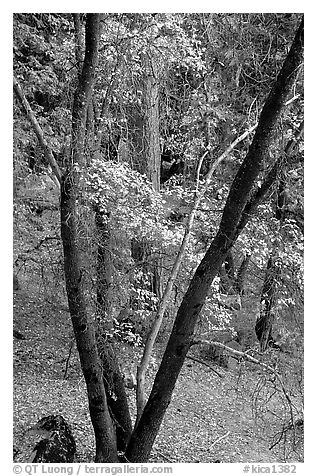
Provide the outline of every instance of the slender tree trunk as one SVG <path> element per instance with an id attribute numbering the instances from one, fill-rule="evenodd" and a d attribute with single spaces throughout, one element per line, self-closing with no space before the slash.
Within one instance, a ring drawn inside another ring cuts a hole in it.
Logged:
<path id="1" fill-rule="evenodd" d="M 43 131 L 40 126 L 31 108 L 29 103 L 26 98 L 19 83 L 15 77 L 13 77 L 13 85 L 14 91 L 17 96 L 21 102 L 27 116 L 31 123 L 40 145 L 44 153 L 46 159 L 48 163 L 51 167 L 57 179 L 59 184 L 61 183 L 61 172 L 58 164 L 55 159 L 54 155 L 49 145 L 45 139 Z"/>
<path id="2" fill-rule="evenodd" d="M 255 182 L 261 170 L 274 136 L 275 129 L 288 95 L 291 91 L 303 58 L 303 20 L 296 35 L 292 46 L 274 86 L 271 91 L 262 111 L 257 129 L 248 153 L 239 170 L 234 180 L 229 193 L 218 232 L 197 269 L 189 285 L 177 314 L 171 335 L 169 340 L 150 395 L 139 422 L 132 435 L 125 455 L 129 461 L 140 462 L 147 461 L 167 408 L 170 403 L 175 384 L 182 367 L 188 351 L 192 343 L 197 320 L 210 288 L 210 286 L 227 254 L 241 231 L 240 221 L 243 217 L 246 223 L 247 218 L 243 216 L 244 209 L 248 203 Z"/>
<path id="3" fill-rule="evenodd" d="M 151 182 L 155 191 L 159 191 L 160 187 L 161 150 L 160 149 L 159 118 L 159 87 L 158 70 L 155 58 L 147 56 L 145 59 L 145 70 L 146 70 L 144 91 L 145 95 L 145 143 L 147 175 Z"/>
<path id="4" fill-rule="evenodd" d="M 214 172 L 219 165 L 227 156 L 237 144 L 247 137 L 254 128 L 251 128 L 235 140 L 212 164 L 207 174 L 204 186 L 199 190 L 200 171 L 204 160 L 210 150 L 208 148 L 200 158 L 197 170 L 195 199 L 193 207 L 189 215 L 184 233 L 182 242 L 169 277 L 167 281 L 166 286 L 158 305 L 155 318 L 148 336 L 140 363 L 137 370 L 137 379 L 138 383 L 137 390 L 137 415 L 136 424 L 139 422 L 146 403 L 145 388 L 145 376 L 156 339 L 162 323 L 164 316 L 172 291 L 173 286 L 177 277 L 186 249 L 191 233 L 196 213 L 202 198 L 205 194 L 212 179 Z"/>

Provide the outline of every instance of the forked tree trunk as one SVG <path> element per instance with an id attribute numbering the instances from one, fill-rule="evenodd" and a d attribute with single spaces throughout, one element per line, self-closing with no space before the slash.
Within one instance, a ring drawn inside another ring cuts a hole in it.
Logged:
<path id="1" fill-rule="evenodd" d="M 147 461 L 167 408 L 170 402 L 173 390 L 187 353 L 192 343 L 196 322 L 212 282 L 225 258 L 259 200 L 264 194 L 264 183 L 271 184 L 272 173 L 270 180 L 265 179 L 261 190 L 250 198 L 253 186 L 261 169 L 273 136 L 274 129 L 280 116 L 283 104 L 294 83 L 297 72 L 302 60 L 303 44 L 303 22 L 302 22 L 282 69 L 263 109 L 254 138 L 248 153 L 232 185 L 223 214 L 219 230 L 195 273 L 178 311 L 172 332 L 152 389 L 149 399 L 139 422 L 131 437 L 126 453 L 127 459 L 134 462 L 143 462 Z M 87 387 L 91 418 L 96 438 L 96 462 L 118 462 L 114 430 L 108 408 L 103 383 L 103 373 L 97 349 L 93 323 L 89 320 L 85 305 L 81 279 L 82 278 L 77 241 L 76 205 L 77 195 L 77 180 L 75 164 L 83 164 L 84 153 L 85 123 L 93 82 L 93 74 L 97 60 L 99 29 L 99 14 L 88 14 L 86 24 L 86 51 L 83 69 L 78 88 L 75 95 L 73 113 L 72 155 L 68 161 L 66 170 L 62 178 L 51 151 L 43 139 L 43 135 L 16 81 L 14 83 L 15 92 L 21 100 L 56 175 L 61 183 L 61 229 L 65 260 L 64 264 L 69 306 L 82 368 Z"/>
<path id="2" fill-rule="evenodd" d="M 66 165 L 66 170 L 62 178 L 61 189 L 61 233 L 63 245 L 65 278 L 69 307 L 81 364 L 87 387 L 90 415 L 95 434 L 96 446 L 96 462 L 118 462 L 115 432 L 107 403 L 103 379 L 103 373 L 97 347 L 94 325 L 87 312 L 82 284 L 82 272 L 78 244 L 77 221 L 78 209 L 77 211 L 78 186 L 77 165 L 82 166 L 84 162 L 84 146 L 87 112 L 93 89 L 95 70 L 97 66 L 100 22 L 100 14 L 88 14 L 86 22 L 86 45 L 84 63 L 75 94 L 72 117 L 72 154 Z"/>
<path id="3" fill-rule="evenodd" d="M 257 129 L 248 153 L 239 170 L 234 180 L 229 193 L 218 232 L 197 269 L 190 283 L 177 314 L 170 338 L 160 366 L 157 373 L 149 398 L 138 424 L 133 433 L 126 452 L 127 460 L 134 462 L 144 462 L 148 460 L 153 445 L 166 411 L 171 400 L 175 384 L 193 340 L 196 322 L 203 306 L 211 284 L 232 246 L 242 229 L 240 221 L 247 222 L 247 217 L 242 215 L 251 195 L 254 184 L 261 170 L 274 136 L 274 131 L 282 112 L 283 106 L 293 86 L 303 58 L 303 21 L 302 21 L 288 55 L 265 104 L 262 111 Z"/>
<path id="4" fill-rule="evenodd" d="M 109 217 L 96 205 L 94 209 L 97 244 L 96 283 L 96 313 L 97 327 L 96 336 L 98 353 L 102 366 L 103 382 L 111 417 L 115 430 L 117 447 L 118 451 L 124 451 L 132 430 L 132 425 L 124 383 L 124 379 L 114 351 L 107 335 L 112 327 L 112 300 L 113 266 L 111 254 L 111 231 L 107 222 Z M 95 118 L 92 97 L 87 107 L 85 131 L 85 150 L 90 154 L 99 151 L 101 143 L 101 135 L 95 139 Z M 80 19 L 80 14 L 73 14 L 74 21 L 76 46 L 75 51 L 78 65 L 79 81 L 84 59 L 84 47 Z M 105 101 L 101 116 L 107 113 L 106 106 L 107 102 L 105 97 Z M 90 160 L 85 158 L 88 165 Z"/>

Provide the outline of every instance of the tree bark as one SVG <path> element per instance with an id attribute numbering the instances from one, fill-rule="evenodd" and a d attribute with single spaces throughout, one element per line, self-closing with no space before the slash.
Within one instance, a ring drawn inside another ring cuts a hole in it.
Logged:
<path id="1" fill-rule="evenodd" d="M 87 387 L 90 415 L 95 434 L 96 446 L 96 462 L 118 462 L 115 433 L 107 403 L 103 380 L 103 373 L 96 342 L 94 324 L 89 318 L 85 302 L 82 281 L 82 273 L 78 243 L 77 221 L 78 175 L 77 167 L 84 163 L 84 145 L 86 125 L 87 108 L 91 99 L 94 81 L 94 75 L 98 60 L 98 54 L 100 14 L 88 14 L 86 22 L 85 55 L 83 66 L 74 98 L 72 117 L 72 153 L 66 165 L 66 170 L 62 178 L 61 191 L 61 232 L 64 254 L 64 269 L 69 308 L 73 326 L 82 369 Z"/>
<path id="2" fill-rule="evenodd" d="M 303 58 L 303 20 L 296 35 L 289 53 L 263 108 L 257 129 L 248 153 L 239 170 L 232 184 L 222 217 L 218 232 L 197 269 L 190 283 L 177 314 L 171 335 L 169 340 L 150 395 L 140 420 L 132 435 L 126 451 L 126 456 L 129 461 L 138 462 L 144 462 L 148 460 L 154 442 L 157 435 L 165 413 L 170 403 L 174 387 L 193 339 L 196 322 L 209 291 L 210 286 L 226 256 L 241 231 L 239 224 L 244 210 L 250 197 L 253 187 L 262 168 L 274 135 L 275 128 L 288 95 L 291 91 Z"/>
<path id="3" fill-rule="evenodd" d="M 85 47 L 84 42 L 84 38 L 82 25 L 81 14 L 77 13 L 73 13 L 75 14 L 72 14 L 74 23 L 75 37 L 75 56 L 77 63 L 78 74 L 79 78 L 82 70 L 82 69 L 84 58 L 84 53 Z"/>
<path id="4" fill-rule="evenodd" d="M 145 139 L 146 175 L 151 182 L 154 190 L 158 192 L 160 188 L 161 154 L 160 145 L 159 114 L 159 88 L 158 69 L 155 56 L 150 47 L 143 60 L 145 69 L 144 87 L 145 109 L 144 121 Z M 160 317 L 156 315 L 154 324 L 147 339 L 146 346 L 140 364 L 137 369 L 137 390 L 136 394 L 137 406 L 137 413 L 136 424 L 139 420 L 146 402 L 145 389 L 145 378 L 155 339 L 161 323 Z M 144 243 L 137 244 L 142 247 L 145 261 L 151 261 L 151 266 L 150 277 L 151 287 L 150 291 L 156 296 L 160 303 L 162 296 L 162 282 L 163 278 L 161 268 L 161 257 L 151 255 L 151 251 L 149 245 Z M 153 331 L 153 328 L 157 328 L 157 332 Z"/>
<path id="5" fill-rule="evenodd" d="M 61 188 L 61 232 L 64 254 L 64 269 L 69 308 L 73 326 L 82 369 L 85 379 L 87 388 L 90 414 L 95 434 L 96 444 L 96 462 L 113 462 L 117 461 L 114 430 L 108 409 L 103 381 L 102 367 L 99 358 L 96 344 L 94 324 L 88 317 L 82 286 L 82 271 L 80 267 L 80 260 L 78 246 L 76 215 L 76 199 L 70 175 L 66 175 Z"/>
<path id="6" fill-rule="evenodd" d="M 159 120 L 159 84 L 157 67 L 155 58 L 151 54 L 151 57 L 146 56 L 145 61 L 145 84 L 144 88 L 145 96 L 145 150 L 147 175 L 151 182 L 155 191 L 159 191 L 160 185 L 161 152 L 160 147 Z"/>

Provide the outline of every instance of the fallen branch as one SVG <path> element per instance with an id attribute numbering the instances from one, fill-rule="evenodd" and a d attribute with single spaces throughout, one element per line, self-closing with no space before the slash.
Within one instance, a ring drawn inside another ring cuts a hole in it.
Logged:
<path id="1" fill-rule="evenodd" d="M 277 371 L 271 366 L 253 357 L 246 352 L 236 350 L 222 343 L 215 341 L 200 340 L 198 341 L 193 341 L 191 345 L 200 345 L 198 344 L 211 345 L 220 348 L 224 349 L 226 351 L 231 354 L 260 366 L 274 375 L 279 383 L 286 400 L 288 404 L 291 418 L 291 421 L 294 421 L 293 414 L 293 405 L 289 396 L 286 390 L 283 382 L 281 377 Z"/>

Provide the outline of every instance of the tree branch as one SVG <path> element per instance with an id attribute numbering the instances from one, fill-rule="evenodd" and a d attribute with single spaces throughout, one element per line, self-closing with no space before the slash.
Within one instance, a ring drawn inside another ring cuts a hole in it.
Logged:
<path id="1" fill-rule="evenodd" d="M 14 91 L 16 95 L 20 101 L 24 109 L 26 114 L 32 125 L 35 133 L 42 148 L 46 159 L 51 167 L 54 174 L 60 185 L 62 175 L 61 171 L 56 161 L 51 148 L 47 143 L 42 130 L 36 118 L 34 113 L 31 108 L 29 103 L 25 96 L 23 91 L 19 83 L 15 77 L 13 77 L 13 85 Z"/>

